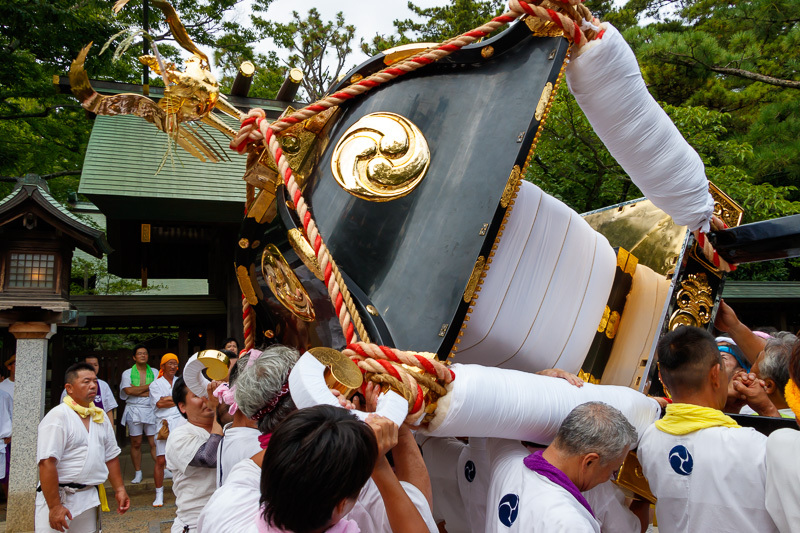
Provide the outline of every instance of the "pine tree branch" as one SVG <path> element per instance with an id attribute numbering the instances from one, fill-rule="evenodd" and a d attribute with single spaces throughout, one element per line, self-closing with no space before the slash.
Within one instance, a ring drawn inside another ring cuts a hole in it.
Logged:
<path id="1" fill-rule="evenodd" d="M 783 87 L 787 88 L 800 89 L 800 81 L 790 80 L 778 78 L 743 69 L 711 65 L 704 63 L 693 56 L 688 54 L 681 54 L 673 52 L 666 52 L 666 55 L 675 58 L 672 62 L 680 65 L 692 67 L 699 65 L 713 72 L 730 75 L 764 83 L 775 86 Z"/>

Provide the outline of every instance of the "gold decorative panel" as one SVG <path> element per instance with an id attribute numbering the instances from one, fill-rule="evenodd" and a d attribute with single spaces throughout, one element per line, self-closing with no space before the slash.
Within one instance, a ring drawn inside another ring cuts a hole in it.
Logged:
<path id="1" fill-rule="evenodd" d="M 669 330 L 673 330 L 680 326 L 685 325 L 704 328 L 710 321 L 713 308 L 713 292 L 705 273 L 689 274 L 687 279 L 681 282 L 681 288 L 676 295 L 676 302 L 677 308 L 670 317 Z"/>
<path id="2" fill-rule="evenodd" d="M 407 195 L 423 180 L 430 163 L 430 150 L 422 132 L 412 122 L 397 114 L 386 112 L 379 112 L 366 115 L 357 121 L 345 131 L 334 150 L 331 164 L 333 175 L 340 186 L 353 195 L 366 200 L 378 202 L 388 201 Z"/>
<path id="3" fill-rule="evenodd" d="M 277 247 L 273 244 L 268 244 L 265 248 L 262 255 L 262 276 L 273 294 L 284 307 L 303 321 L 312 321 L 316 318 L 311 300 L 301 281 L 297 277 Z"/>

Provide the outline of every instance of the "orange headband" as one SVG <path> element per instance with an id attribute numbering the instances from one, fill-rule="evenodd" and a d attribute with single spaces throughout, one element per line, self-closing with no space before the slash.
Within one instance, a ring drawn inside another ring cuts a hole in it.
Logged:
<path id="1" fill-rule="evenodd" d="M 158 376 L 159 378 L 163 376 L 164 372 L 164 366 L 168 361 L 173 360 L 179 362 L 178 356 L 172 353 L 168 353 L 161 357 L 160 370 Z"/>

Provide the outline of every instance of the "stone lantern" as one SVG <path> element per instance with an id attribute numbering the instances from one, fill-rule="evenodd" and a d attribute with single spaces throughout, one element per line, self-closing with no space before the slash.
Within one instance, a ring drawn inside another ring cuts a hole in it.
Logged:
<path id="1" fill-rule="evenodd" d="M 29 174 L 18 181 L 12 193 L 0 201 L 0 327 L 7 327 L 16 339 L 17 368 L 15 385 L 10 475 L 6 531 L 33 531 L 34 502 L 38 476 L 36 456 L 37 426 L 44 413 L 48 344 L 58 325 L 77 324 L 78 314 L 69 302 L 69 285 L 72 254 L 76 247 L 98 258 L 111 251 L 102 231 L 92 228 L 70 212 L 50 195 L 46 182 L 38 176 Z"/>

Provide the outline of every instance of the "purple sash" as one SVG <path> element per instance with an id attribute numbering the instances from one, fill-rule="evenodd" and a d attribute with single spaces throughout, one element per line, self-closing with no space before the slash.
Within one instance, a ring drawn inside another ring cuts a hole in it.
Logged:
<path id="1" fill-rule="evenodd" d="M 526 457 L 523 461 L 526 467 L 538 474 L 539 474 L 568 491 L 576 500 L 588 510 L 593 517 L 595 517 L 594 513 L 586 499 L 574 483 L 560 470 L 543 458 L 542 451 L 538 451 Z"/>
<path id="2" fill-rule="evenodd" d="M 98 382 L 97 392 L 94 401 L 95 405 L 101 409 L 105 412 L 105 411 L 101 395 L 102 388 L 101 387 L 99 381 Z"/>

